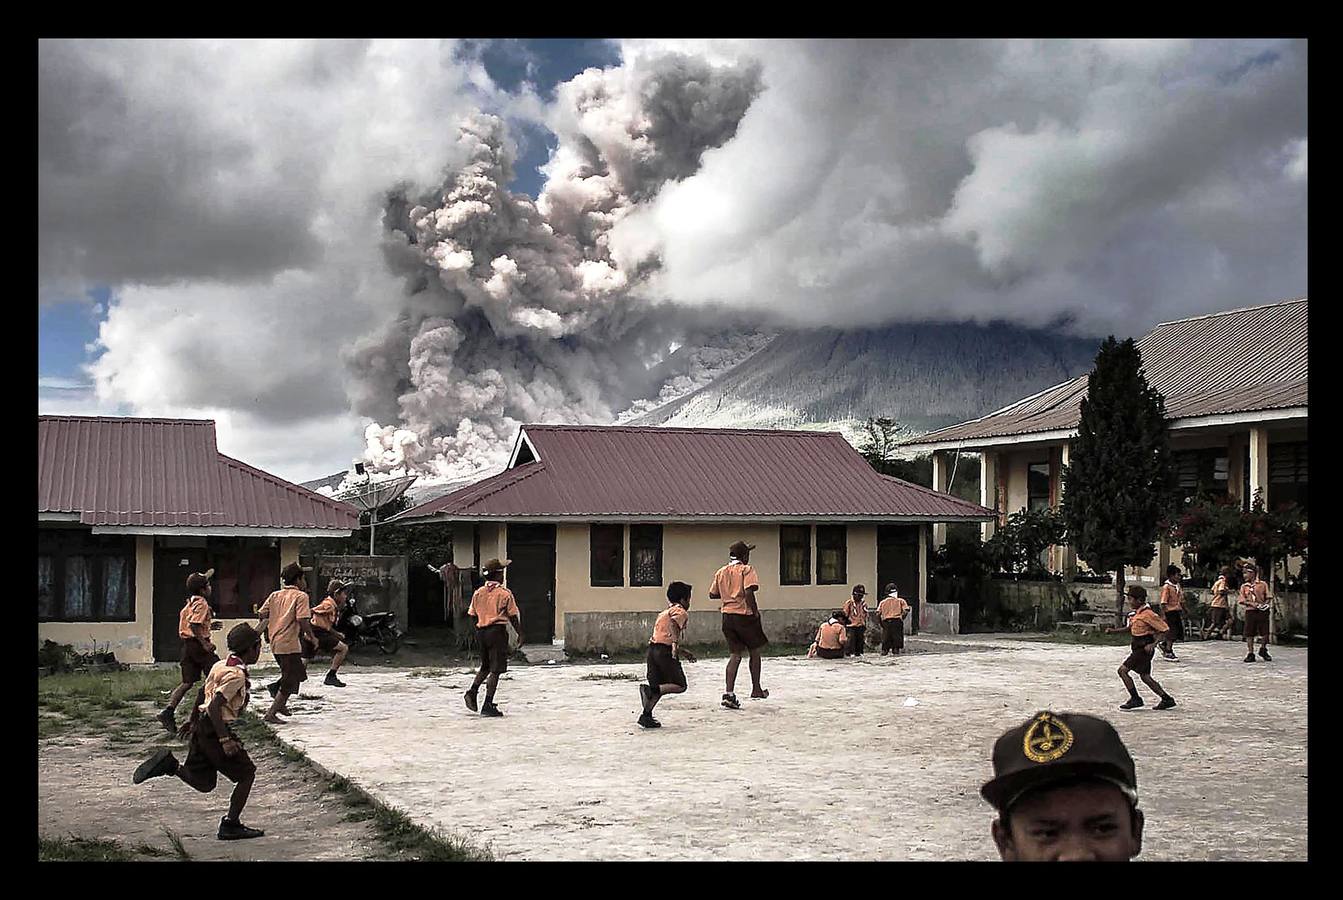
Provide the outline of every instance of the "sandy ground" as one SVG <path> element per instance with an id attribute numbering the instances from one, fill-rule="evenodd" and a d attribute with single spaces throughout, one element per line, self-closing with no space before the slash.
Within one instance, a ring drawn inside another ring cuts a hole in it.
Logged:
<path id="1" fill-rule="evenodd" d="M 635 724 L 643 665 L 515 667 L 501 683 L 498 699 L 507 716 L 489 720 L 469 713 L 460 700 L 471 670 L 349 670 L 345 690 L 305 684 L 324 699 L 296 703 L 297 716 L 278 733 L 315 760 L 415 818 L 488 844 L 500 859 L 889 859 L 968 860 L 997 858 L 988 833 L 992 813 L 977 792 L 991 772 L 990 749 L 997 735 L 1042 708 L 1099 714 L 1114 722 L 1135 757 L 1147 824 L 1143 860 L 1305 860 L 1307 788 L 1306 649 L 1274 648 L 1275 662 L 1243 664 L 1241 645 L 1221 642 L 1180 645 L 1181 663 L 1157 662 L 1154 673 L 1181 704 L 1170 712 L 1117 710 L 1125 695 L 1114 672 L 1127 649 L 960 636 L 911 640 L 905 657 L 831 661 L 767 657 L 763 677 L 773 696 L 733 712 L 719 708 L 724 660 L 686 664 L 690 690 L 659 705 L 663 729 L 644 731 Z M 737 693 L 750 693 L 744 663 Z"/>
<path id="2" fill-rule="evenodd" d="M 198 793 L 177 779 L 163 776 L 135 786 L 130 779 L 137 764 L 157 746 L 170 746 L 180 761 L 186 758 L 185 744 L 169 737 L 149 718 L 154 712 L 147 708 L 145 725 L 135 731 L 141 745 L 112 746 L 100 736 L 65 734 L 38 742 L 38 829 L 41 836 L 57 838 L 111 839 L 129 849 L 146 843 L 175 858 L 165 828 L 177 834 L 194 860 L 332 860 L 384 858 L 370 823 L 343 821 L 349 811 L 341 795 L 322 791 L 326 783 L 310 770 L 284 759 L 278 751 L 251 741 L 247 748 L 258 768 L 258 776 L 242 819 L 246 824 L 265 830 L 264 837 L 243 841 L 219 841 L 216 836 L 219 820 L 226 813 L 232 784 L 221 776 L 213 794 Z"/>

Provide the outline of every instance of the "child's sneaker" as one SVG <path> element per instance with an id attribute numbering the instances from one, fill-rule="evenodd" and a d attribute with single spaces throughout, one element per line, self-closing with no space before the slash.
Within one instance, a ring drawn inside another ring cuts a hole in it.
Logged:
<path id="1" fill-rule="evenodd" d="M 1259 652 L 1259 656 L 1265 661 L 1272 661 L 1272 657 L 1267 652 L 1266 646 L 1260 648 Z"/>
<path id="2" fill-rule="evenodd" d="M 1155 708 L 1158 710 L 1164 710 L 1176 707 L 1176 701 L 1170 696 L 1165 696 Z"/>
<path id="3" fill-rule="evenodd" d="M 1243 662 L 1250 663 L 1257 662 L 1253 652 L 1249 652 L 1245 658 Z"/>
<path id="4" fill-rule="evenodd" d="M 226 815 L 221 820 L 217 835 L 219 840 L 234 840 L 256 838 L 265 835 L 263 830 L 251 828 L 244 825 L 239 821 L 230 822 Z"/>
<path id="5" fill-rule="evenodd" d="M 733 693 L 724 693 L 722 696 L 721 704 L 724 708 L 731 709 L 740 709 L 741 705 Z"/>
<path id="6" fill-rule="evenodd" d="M 335 672 L 329 671 L 325 677 L 324 684 L 328 686 L 345 687 L 345 683 L 339 680 Z"/>
<path id="7" fill-rule="evenodd" d="M 1144 702 L 1138 697 L 1132 697 L 1118 708 L 1122 710 L 1129 710 L 1144 707 Z"/>
<path id="8" fill-rule="evenodd" d="M 178 762 L 170 751 L 166 749 L 160 749 L 139 765 L 133 775 L 133 783 L 139 784 L 151 778 L 176 774 L 178 767 Z"/>
<path id="9" fill-rule="evenodd" d="M 504 715 L 500 709 L 493 703 L 489 703 L 487 702 L 481 707 L 480 714 L 487 717 L 501 717 Z"/>
<path id="10" fill-rule="evenodd" d="M 661 723 L 650 714 L 646 712 L 638 718 L 638 724 L 644 728 L 656 728 L 661 727 Z"/>
<path id="11" fill-rule="evenodd" d="M 466 707 L 472 712 L 478 712 L 478 705 L 477 694 L 474 690 L 468 690 L 463 694 Z"/>
<path id="12" fill-rule="evenodd" d="M 177 725 L 175 721 L 174 709 L 164 708 L 156 718 L 170 734 L 175 734 L 177 730 Z"/>

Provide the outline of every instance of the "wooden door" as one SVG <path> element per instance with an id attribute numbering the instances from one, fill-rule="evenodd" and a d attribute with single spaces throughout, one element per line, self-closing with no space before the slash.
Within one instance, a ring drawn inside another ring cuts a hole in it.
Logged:
<path id="1" fill-rule="evenodd" d="M 895 582 L 901 595 L 912 607 L 908 627 L 910 633 L 917 633 L 921 602 L 919 590 L 919 562 L 918 525 L 878 525 L 877 542 L 877 589 L 879 597 L 884 596 L 886 583 Z"/>
<path id="2" fill-rule="evenodd" d="M 506 578 L 507 585 L 514 595 L 518 605 L 523 629 L 523 641 L 528 644 L 550 644 L 554 636 L 555 605 L 554 600 L 556 530 L 554 525 L 510 525 L 507 531 L 507 555 L 511 562 Z"/>
<path id="3" fill-rule="evenodd" d="M 206 551 L 202 548 L 172 550 L 158 549 L 154 556 L 153 627 L 153 657 L 157 662 L 181 660 L 181 640 L 178 634 L 179 615 L 186 598 L 186 579 L 191 573 L 204 571 L 206 567 Z"/>

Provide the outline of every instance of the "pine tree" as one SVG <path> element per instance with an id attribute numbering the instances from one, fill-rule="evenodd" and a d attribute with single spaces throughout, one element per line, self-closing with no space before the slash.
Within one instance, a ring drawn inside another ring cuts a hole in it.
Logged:
<path id="1" fill-rule="evenodd" d="M 1103 343 L 1088 379 L 1087 396 L 1082 400 L 1078 435 L 1071 445 L 1070 464 L 1063 469 L 1064 493 L 1062 508 L 1069 538 L 1078 555 L 1097 571 L 1116 571 L 1116 611 L 1122 616 L 1124 605 L 1124 566 L 1148 566 L 1156 555 L 1155 543 L 1175 495 L 1163 396 L 1146 382 L 1140 354 L 1132 338 L 1118 343 L 1112 335 Z"/>

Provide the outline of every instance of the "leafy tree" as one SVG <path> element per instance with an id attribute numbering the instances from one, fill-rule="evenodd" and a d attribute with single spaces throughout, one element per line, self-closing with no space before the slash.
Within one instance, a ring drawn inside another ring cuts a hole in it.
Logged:
<path id="1" fill-rule="evenodd" d="M 985 559 L 998 571 L 1038 577 L 1047 573 L 1047 569 L 1040 563 L 1040 557 L 1049 546 L 1065 542 L 1065 525 L 1062 515 L 1051 509 L 1036 510 L 1022 510 L 1011 514 L 1004 525 L 999 527 L 984 547 Z"/>
<path id="2" fill-rule="evenodd" d="M 869 418 L 864 422 L 862 430 L 863 434 L 858 450 L 878 472 L 896 477 L 903 477 L 896 473 L 896 445 L 901 436 L 903 429 L 895 420 L 888 417 Z"/>
<path id="3" fill-rule="evenodd" d="M 1266 509 L 1260 494 L 1256 493 L 1249 510 L 1243 510 L 1234 499 L 1227 497 L 1200 500 L 1190 504 L 1173 520 L 1168 530 L 1169 541 L 1184 547 L 1183 562 L 1197 576 L 1214 579 L 1220 567 L 1253 559 L 1270 578 L 1274 567 L 1289 556 L 1305 557 L 1308 553 L 1307 533 L 1300 508 L 1293 506 L 1271 511 Z"/>
<path id="4" fill-rule="evenodd" d="M 1062 510 L 1067 532 L 1078 555 L 1099 571 L 1115 570 L 1116 610 L 1122 615 L 1124 603 L 1124 566 L 1148 566 L 1156 555 L 1155 543 L 1176 495 L 1163 396 L 1146 382 L 1140 353 L 1131 338 L 1119 343 L 1112 335 L 1103 343 L 1088 378 L 1087 396 L 1081 401 L 1078 437 L 1073 441 L 1070 464 L 1063 469 L 1064 491 Z"/>
<path id="5" fill-rule="evenodd" d="M 933 483 L 931 453 L 908 459 L 899 458 L 896 454 L 897 442 L 907 435 L 905 429 L 890 418 L 868 418 L 863 424 L 863 437 L 857 449 L 875 470 L 882 474 L 930 488 Z M 976 455 L 965 454 L 956 467 L 955 478 L 950 486 L 952 495 L 974 502 L 979 501 L 979 467 Z"/>

